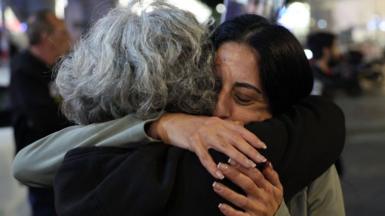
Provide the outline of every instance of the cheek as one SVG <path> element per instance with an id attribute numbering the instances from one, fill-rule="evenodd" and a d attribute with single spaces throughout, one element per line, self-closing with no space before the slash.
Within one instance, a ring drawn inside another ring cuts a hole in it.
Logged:
<path id="1" fill-rule="evenodd" d="M 232 120 L 240 121 L 244 123 L 245 124 L 252 122 L 260 122 L 271 118 L 272 116 L 268 110 L 267 108 L 263 108 L 249 107 L 236 106 L 233 111 Z"/>

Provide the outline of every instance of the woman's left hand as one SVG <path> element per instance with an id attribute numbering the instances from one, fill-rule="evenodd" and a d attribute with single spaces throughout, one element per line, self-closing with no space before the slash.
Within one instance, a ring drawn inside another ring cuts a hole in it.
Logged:
<path id="1" fill-rule="evenodd" d="M 222 213 L 227 216 L 274 216 L 283 200 L 283 188 L 276 171 L 274 171 L 270 162 L 266 166 L 261 172 L 256 168 L 245 168 L 231 161 L 231 165 L 222 163 L 218 164 L 218 167 L 228 179 L 244 190 L 246 194 L 246 196 L 233 191 L 223 184 L 216 182 L 213 185 L 214 191 L 222 197 L 241 209 L 244 211 L 237 210 L 228 205 L 223 203 L 219 204 L 219 208 Z"/>

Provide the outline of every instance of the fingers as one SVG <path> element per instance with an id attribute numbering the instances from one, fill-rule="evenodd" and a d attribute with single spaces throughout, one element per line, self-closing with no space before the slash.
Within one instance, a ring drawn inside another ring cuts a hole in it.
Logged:
<path id="1" fill-rule="evenodd" d="M 200 141 L 199 138 L 197 138 L 193 140 L 195 141 L 194 150 L 195 154 L 197 155 L 201 163 L 205 168 L 214 178 L 218 179 L 222 179 L 225 177 L 224 176 L 220 170 L 218 169 L 216 164 L 211 156 L 208 151 L 208 149 L 203 146 Z"/>
<path id="2" fill-rule="evenodd" d="M 236 148 L 229 142 L 227 138 L 223 138 L 219 136 L 215 136 L 217 137 L 210 137 L 210 147 L 218 151 L 223 153 L 229 157 L 232 158 L 243 166 L 251 168 L 251 167 L 255 167 L 256 165 L 253 161 L 249 159 Z"/>
<path id="3" fill-rule="evenodd" d="M 232 166 L 238 170 L 243 174 L 249 178 L 260 188 L 267 190 L 271 188 L 271 183 L 268 181 L 260 170 L 256 168 L 253 168 L 249 169 L 242 166 L 236 163 L 233 159 L 229 159 L 229 161 L 228 161 L 231 165 Z"/>
<path id="4" fill-rule="evenodd" d="M 212 186 L 213 186 L 214 191 L 219 195 L 228 201 L 239 207 L 243 209 L 248 208 L 248 204 L 249 204 L 248 198 L 241 194 L 237 193 L 230 189 L 226 186 L 220 183 L 216 182 L 214 182 Z"/>
<path id="5" fill-rule="evenodd" d="M 218 205 L 218 207 L 222 213 L 223 214 L 226 216 L 249 216 L 250 214 L 236 210 L 230 206 L 226 204 L 222 203 Z"/>
<path id="6" fill-rule="evenodd" d="M 225 138 L 226 139 L 230 141 L 231 141 L 232 145 L 236 147 L 236 148 L 255 162 L 258 163 L 262 163 L 267 161 L 267 159 L 262 155 L 252 146 L 241 137 L 239 136 L 235 136 L 231 134 L 224 134 Z M 243 164 L 236 159 L 237 158 L 230 157 L 232 158 L 237 161 L 237 162 Z"/>
<path id="7" fill-rule="evenodd" d="M 265 149 L 267 148 L 266 144 L 262 141 L 254 134 L 245 128 L 243 126 L 233 122 L 227 121 L 225 122 L 228 124 L 225 124 L 228 128 L 237 132 L 242 136 L 245 140 L 256 148 L 260 148 Z"/>
<path id="8" fill-rule="evenodd" d="M 207 149 L 214 149 L 228 156 L 236 161 L 243 166 L 249 168 L 255 167 L 257 162 L 258 164 L 267 160 L 248 142 L 254 142 L 254 144 L 260 148 L 265 146 L 257 137 L 242 126 L 235 124 L 237 123 L 226 121 L 215 117 L 211 117 L 199 125 L 203 127 L 196 126 L 192 133 L 188 134 L 187 133 L 188 139 L 184 139 L 177 136 L 173 139 L 176 146 L 191 150 L 196 153 L 202 164 L 214 178 L 221 179 L 224 177 L 220 170 L 217 167 Z M 247 137 L 247 141 L 243 136 Z"/>
<path id="9" fill-rule="evenodd" d="M 256 183 L 254 183 L 252 179 L 241 172 L 237 169 L 233 167 L 226 164 L 220 163 L 218 165 L 219 170 L 224 174 L 225 178 L 226 177 L 242 189 L 248 194 L 250 194 L 254 196 L 260 196 L 261 194 L 261 190 Z"/>
<path id="10" fill-rule="evenodd" d="M 243 126 L 243 123 L 240 121 L 232 121 L 237 125 Z"/>
<path id="11" fill-rule="evenodd" d="M 245 211 L 245 212 L 235 210 L 231 206 L 224 204 L 218 206 L 221 211 L 224 215 L 230 215 L 235 216 L 242 215 L 249 215 L 253 211 L 252 215 L 271 215 L 276 212 L 283 198 L 283 190 L 277 173 L 273 169 L 269 161 L 267 165 L 262 172 L 254 168 L 247 169 L 231 160 L 232 165 L 230 165 L 219 163 L 218 168 L 225 176 L 244 191 L 248 196 L 235 192 L 221 183 L 215 182 L 214 181 L 213 188 L 217 194 L 241 209 Z M 261 187 L 257 186 L 261 184 Z"/>
<path id="12" fill-rule="evenodd" d="M 281 190 L 283 190 L 283 187 L 280 181 L 278 173 L 274 170 L 271 164 L 271 162 L 268 162 L 268 166 L 263 170 L 263 173 L 266 179 L 274 186 Z"/>
<path id="13" fill-rule="evenodd" d="M 273 186 L 277 188 L 282 191 L 283 191 L 283 187 L 280 181 L 278 173 L 273 169 L 271 162 L 267 162 L 265 166 L 262 171 L 262 173 L 257 169 L 248 169 L 238 164 L 233 160 L 229 158 L 229 163 L 245 175 L 252 179 L 255 184 L 264 189 L 268 192 L 271 188 L 271 186 Z"/>

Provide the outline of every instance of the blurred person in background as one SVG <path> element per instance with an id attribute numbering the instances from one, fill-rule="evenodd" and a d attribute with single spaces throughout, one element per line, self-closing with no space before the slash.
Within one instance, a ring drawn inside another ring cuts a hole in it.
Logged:
<path id="1" fill-rule="evenodd" d="M 313 59 L 310 61 L 314 76 L 314 84 L 312 94 L 315 95 L 321 95 L 329 99 L 333 100 L 337 89 L 346 87 L 346 81 L 342 79 L 340 75 L 335 68 L 341 61 L 341 54 L 339 49 L 337 45 L 337 37 L 335 34 L 328 32 L 317 32 L 315 33 L 311 33 L 307 38 L 307 44 L 308 48 L 312 51 L 313 55 Z M 342 159 L 340 157 L 335 164 L 338 172 L 342 177 L 343 173 L 343 168 Z"/>
<path id="2" fill-rule="evenodd" d="M 328 32 L 318 32 L 312 33 L 307 37 L 307 47 L 312 51 L 313 55 L 313 59 L 311 60 L 311 64 L 313 71 L 315 81 L 313 89 L 313 94 L 320 95 L 333 99 L 335 91 L 340 85 L 340 80 L 338 76 L 333 69 L 336 65 L 340 62 L 341 56 L 339 49 L 337 45 L 337 38 L 335 34 Z"/>
<path id="3" fill-rule="evenodd" d="M 17 152 L 29 144 L 47 135 L 70 125 L 66 119 L 61 113 L 59 107 L 59 98 L 52 81 L 52 68 L 61 56 L 67 53 L 70 48 L 71 41 L 64 22 L 56 17 L 52 12 L 45 10 L 34 13 L 28 20 L 28 27 L 27 34 L 29 41 L 29 45 L 28 49 L 23 51 L 15 56 L 11 64 L 11 77 L 10 90 L 12 109 L 12 122 L 16 144 Z M 32 207 L 34 216 L 50 216 L 55 215 L 54 206 L 54 197 L 52 191 L 44 189 L 30 188 L 30 200 Z"/>
<path id="4" fill-rule="evenodd" d="M 338 65 L 335 70 L 340 74 L 343 83 L 344 83 L 343 87 L 346 93 L 350 96 L 360 96 L 362 93 L 362 89 L 359 80 L 360 76 L 362 76 L 364 71 L 364 64 L 363 57 L 364 59 L 363 53 L 357 50 L 348 50 L 347 52 L 343 54 L 343 56 L 341 60 L 341 64 Z"/>

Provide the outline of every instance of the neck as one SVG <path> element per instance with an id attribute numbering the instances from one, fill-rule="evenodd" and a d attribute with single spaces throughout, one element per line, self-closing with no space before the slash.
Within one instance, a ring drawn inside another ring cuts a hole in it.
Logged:
<path id="1" fill-rule="evenodd" d="M 46 64 L 50 66 L 54 64 L 56 60 L 56 58 L 48 51 L 43 47 L 39 45 L 34 45 L 29 48 L 31 49 L 29 49 L 32 54 Z"/>

